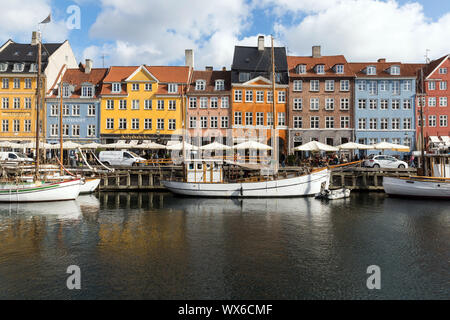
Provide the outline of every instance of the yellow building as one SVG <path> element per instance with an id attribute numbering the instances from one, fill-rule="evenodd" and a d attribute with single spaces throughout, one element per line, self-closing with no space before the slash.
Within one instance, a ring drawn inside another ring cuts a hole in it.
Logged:
<path id="1" fill-rule="evenodd" d="M 115 66 L 111 67 L 103 82 L 101 94 L 101 107 L 100 134 L 102 141 L 109 143 L 118 140 L 155 140 L 160 142 L 170 140 L 174 134 L 180 134 L 182 128 L 184 95 L 189 78 L 190 67 L 164 66 L 153 67 L 143 65 L 138 67 L 126 67 Z"/>

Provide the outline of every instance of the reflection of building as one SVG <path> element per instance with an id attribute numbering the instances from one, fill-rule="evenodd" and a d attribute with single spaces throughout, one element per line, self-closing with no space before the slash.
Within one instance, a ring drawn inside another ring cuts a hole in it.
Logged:
<path id="1" fill-rule="evenodd" d="M 420 146 L 420 135 L 421 131 L 420 116 L 420 106 L 423 106 L 424 126 L 423 130 L 426 141 L 438 145 L 442 143 L 438 136 L 450 136 L 450 132 L 448 122 L 450 113 L 448 103 L 450 96 L 450 92 L 448 85 L 450 78 L 449 72 L 450 66 L 450 55 L 447 55 L 431 62 L 424 67 L 423 74 L 424 80 L 423 87 L 425 95 L 422 100 L 419 96 L 417 100 L 416 117 L 418 119 L 416 123 L 418 142 Z M 419 93 L 422 89 L 422 83 L 419 83 Z"/>
<path id="2" fill-rule="evenodd" d="M 379 59 L 376 63 L 349 63 L 356 75 L 355 86 L 355 128 L 356 142 L 366 144 L 375 144 L 381 142 L 387 142 L 398 144 L 407 145 L 414 149 L 415 141 L 415 112 L 416 78 L 418 71 L 422 65 L 418 64 L 405 64 L 398 62 L 387 62 L 383 59 Z"/>
<path id="3" fill-rule="evenodd" d="M 231 81 L 232 79 L 232 121 L 233 135 L 235 142 L 241 142 L 252 139 L 258 140 L 263 143 L 270 143 L 271 131 L 274 117 L 273 113 L 272 80 L 272 47 L 264 47 L 264 36 L 259 36 L 257 47 L 250 47 L 236 46 L 233 59 Z M 274 52 L 276 84 L 275 93 L 275 98 L 276 110 L 275 119 L 281 144 L 280 151 L 285 151 L 288 125 L 287 112 L 288 86 L 289 82 L 288 75 L 288 69 L 286 57 L 286 49 L 283 47 L 275 47 Z M 263 136 L 259 139 L 258 136 Z"/>
<path id="4" fill-rule="evenodd" d="M 231 95 L 231 72 L 226 70 L 218 71 L 214 71 L 209 67 L 204 71 L 194 71 L 187 92 L 187 119 L 186 123 L 190 135 L 195 141 L 203 137 L 203 141 L 210 141 L 216 139 L 223 144 L 230 125 Z"/>
<path id="5" fill-rule="evenodd" d="M 289 134 L 290 138 L 289 145 L 290 150 L 297 146 L 314 140 L 331 145 L 339 145 L 353 140 L 353 97 L 354 73 L 350 68 L 344 56 L 321 56 L 320 46 L 315 46 L 310 57 L 291 56 L 287 57 L 290 77 L 289 98 L 289 123 L 290 129 Z"/>
<path id="6" fill-rule="evenodd" d="M 51 89 L 46 99 L 47 105 L 47 138 L 48 142 L 59 142 L 60 100 L 61 76 L 63 80 L 63 138 L 71 141 L 87 143 L 92 142 L 98 142 L 99 138 L 100 122 L 100 101 L 99 96 L 101 88 L 101 83 L 106 74 L 109 69 L 104 68 L 100 69 L 92 68 L 92 60 L 86 60 L 86 65 L 81 65 L 75 69 L 66 69 L 62 70 L 61 75 L 58 79 L 58 83 Z"/>
<path id="7" fill-rule="evenodd" d="M 27 44 L 18 44 L 9 39 L 0 49 L 0 75 L 1 79 L 0 90 L 0 100 L 1 106 L 0 119 L 1 117 L 0 137 L 9 140 L 32 140 L 36 135 L 36 98 L 38 58 L 38 47 Z M 41 97 L 45 97 L 46 88 L 50 88 L 54 84 L 63 65 L 73 68 L 77 66 L 76 60 L 68 41 L 61 43 L 52 43 L 42 44 L 42 57 L 43 83 Z M 41 119 L 45 119 L 45 111 L 43 110 Z M 45 129 L 45 124 L 42 120 L 43 129 Z"/>

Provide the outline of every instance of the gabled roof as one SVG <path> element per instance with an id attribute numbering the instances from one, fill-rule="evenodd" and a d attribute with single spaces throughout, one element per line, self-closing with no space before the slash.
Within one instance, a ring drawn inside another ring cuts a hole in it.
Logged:
<path id="1" fill-rule="evenodd" d="M 272 48 L 266 47 L 260 52 L 257 47 L 239 46 L 235 46 L 232 68 L 233 71 L 265 72 L 271 71 L 272 67 L 272 61 L 271 52 Z M 274 47 L 274 59 L 276 72 L 286 72 L 288 69 L 286 58 L 286 47 Z"/>
<path id="2" fill-rule="evenodd" d="M 136 66 L 111 66 L 108 74 L 105 78 L 103 82 L 109 83 L 116 82 L 122 82 L 124 81 L 140 67 Z"/>
<path id="3" fill-rule="evenodd" d="M 158 79 L 153 75 L 150 72 L 145 65 L 142 65 L 134 71 L 125 81 L 131 81 L 133 77 L 141 71 L 141 70 L 156 81 L 158 81 Z"/>
<path id="4" fill-rule="evenodd" d="M 185 66 L 146 66 L 147 70 L 158 79 L 159 82 L 166 83 L 172 83 L 187 84 L 189 80 L 189 67 Z"/>
<path id="5" fill-rule="evenodd" d="M 229 92 L 231 89 L 231 71 L 194 71 L 192 77 L 190 84 L 189 83 L 188 93 L 193 94 L 221 93 Z M 215 91 L 215 80 L 224 80 L 225 84 L 224 91 Z M 199 91 L 195 90 L 197 80 L 204 80 L 206 83 L 205 90 Z"/>
<path id="6" fill-rule="evenodd" d="M 450 55 L 446 55 L 436 60 L 431 61 L 426 67 L 425 70 L 425 77 L 428 78 L 437 71 L 437 70 L 446 60 L 450 58 Z"/>
<path id="7" fill-rule="evenodd" d="M 349 63 L 350 68 L 351 68 L 357 77 L 365 77 L 369 78 L 386 77 L 396 78 L 409 77 L 417 77 L 417 71 L 425 65 L 423 64 L 413 64 L 397 62 L 366 62 L 364 63 Z M 400 75 L 391 75 L 389 72 L 389 68 L 392 66 L 400 66 Z M 367 75 L 364 70 L 369 66 L 376 66 L 376 75 Z"/>
<path id="8" fill-rule="evenodd" d="M 341 55 L 335 56 L 323 56 L 319 57 L 303 56 L 288 56 L 287 59 L 289 70 L 289 75 L 292 77 L 352 77 L 355 75 L 353 71 L 349 66 L 345 56 Z M 298 74 L 296 69 L 297 65 L 306 65 L 306 74 Z M 344 74 L 338 74 L 332 69 L 337 65 L 344 65 Z M 324 65 L 325 74 L 317 74 L 314 68 L 318 65 Z"/>

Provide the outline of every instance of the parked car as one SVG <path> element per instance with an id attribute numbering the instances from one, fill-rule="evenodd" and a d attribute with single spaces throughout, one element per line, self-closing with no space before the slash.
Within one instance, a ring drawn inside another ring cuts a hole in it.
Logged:
<path id="1" fill-rule="evenodd" d="M 99 155 L 99 160 L 106 165 L 115 166 L 133 166 L 138 165 L 138 162 L 147 160 L 130 151 L 101 151 Z"/>
<path id="2" fill-rule="evenodd" d="M 0 152 L 0 161 L 7 161 L 26 162 L 34 162 L 34 159 L 30 158 L 22 153 L 18 152 Z"/>
<path id="3" fill-rule="evenodd" d="M 382 155 L 375 155 L 377 156 L 373 156 L 369 157 L 369 159 L 364 161 L 364 165 L 365 167 L 374 168 L 408 168 L 408 164 L 406 162 L 399 160 L 392 156 Z"/>

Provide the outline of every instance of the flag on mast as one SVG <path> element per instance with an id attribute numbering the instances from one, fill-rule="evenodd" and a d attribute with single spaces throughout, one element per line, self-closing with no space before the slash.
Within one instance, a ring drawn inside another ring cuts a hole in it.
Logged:
<path id="1" fill-rule="evenodd" d="M 41 22 L 40 24 L 46 24 L 51 22 L 51 12 L 48 17 Z"/>

